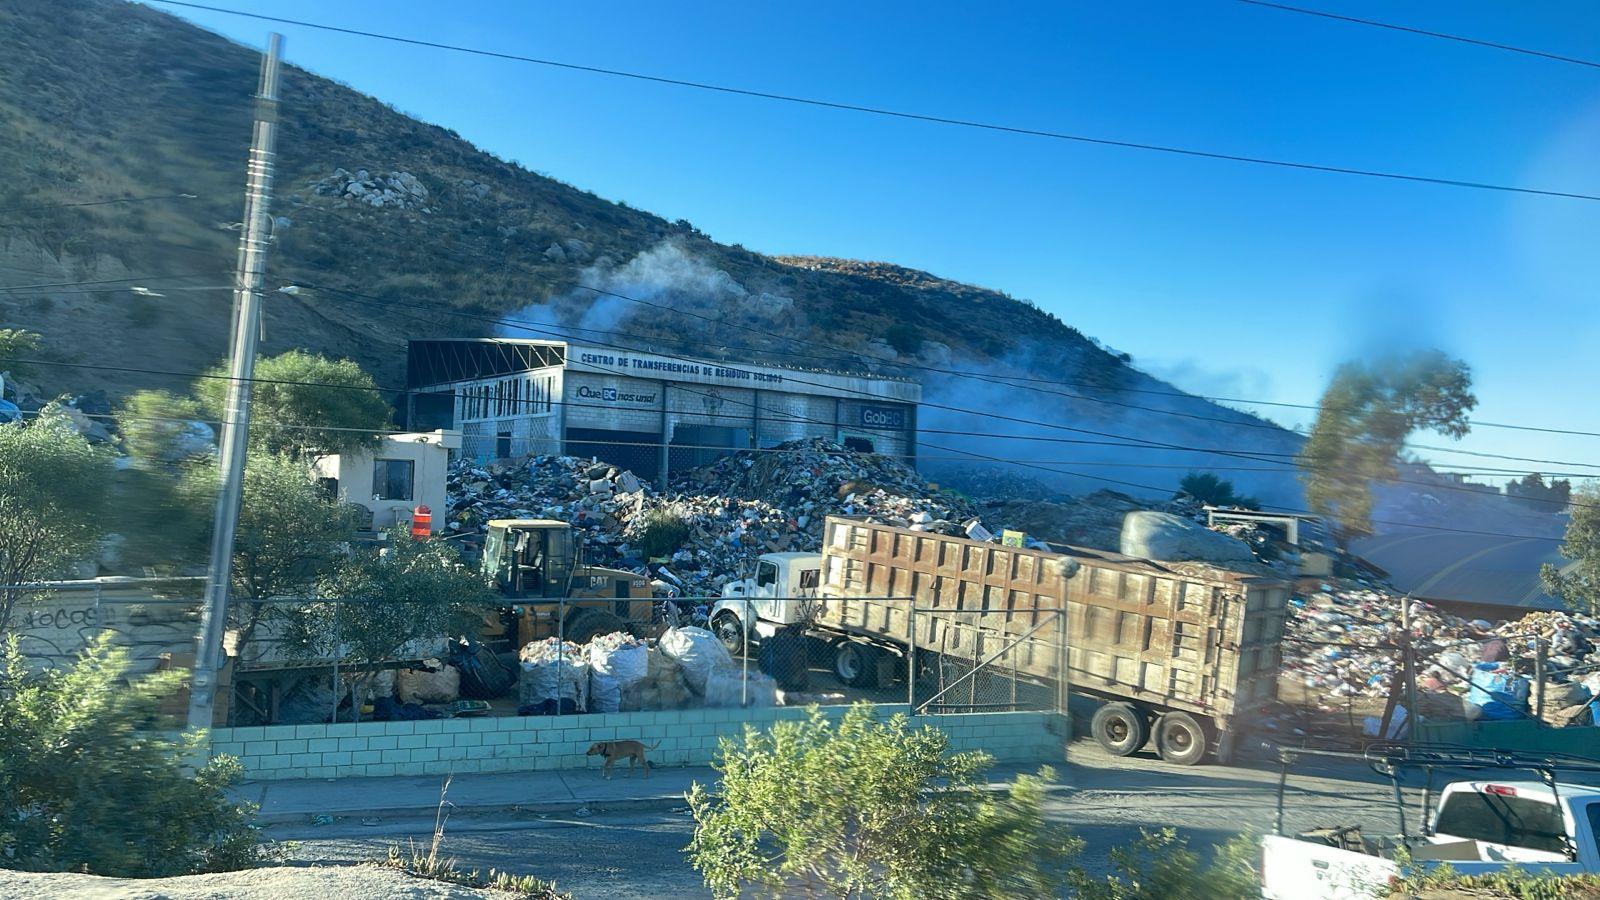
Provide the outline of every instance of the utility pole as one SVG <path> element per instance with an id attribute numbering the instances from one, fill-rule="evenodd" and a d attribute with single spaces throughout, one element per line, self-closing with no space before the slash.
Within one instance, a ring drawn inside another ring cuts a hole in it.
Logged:
<path id="1" fill-rule="evenodd" d="M 189 729 L 209 729 L 213 723 L 221 653 L 231 579 L 231 560 L 242 494 L 242 482 L 247 448 L 251 387 L 261 323 L 261 296 L 270 231 L 269 210 L 273 177 L 278 109 L 279 71 L 282 36 L 272 32 L 262 63 L 259 86 L 255 99 L 253 140 L 247 167 L 247 187 L 240 249 L 237 264 L 229 381 L 220 447 L 220 485 L 216 502 L 204 604 L 188 712 Z"/>

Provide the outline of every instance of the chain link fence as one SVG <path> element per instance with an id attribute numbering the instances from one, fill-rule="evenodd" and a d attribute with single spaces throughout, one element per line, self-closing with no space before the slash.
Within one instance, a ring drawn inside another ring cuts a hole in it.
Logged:
<path id="1" fill-rule="evenodd" d="M 1061 648 L 1066 624 L 1058 610 L 1010 610 L 1004 616 L 978 611 L 916 609 L 911 597 L 798 597 L 577 598 L 516 603 L 460 616 L 446 628 L 378 653 L 356 633 L 370 616 L 359 600 L 307 598 L 235 603 L 230 610 L 218 724 L 234 726 L 356 721 L 374 718 L 536 714 L 848 704 L 859 701 L 909 704 L 913 714 L 1062 709 Z M 131 675 L 193 667 L 204 580 L 100 579 L 29 586 L 15 607 L 22 651 L 35 669 L 66 669 L 102 631 L 128 655 Z M 173 697 L 172 712 L 180 715 L 187 697 Z"/>
<path id="2" fill-rule="evenodd" d="M 924 610 L 916 610 L 917 676 L 909 684 L 910 704 L 916 714 L 939 714 L 1006 711 L 1064 711 L 1065 687 L 1061 675 L 1065 667 L 1065 616 L 1056 609 L 1009 610 L 1004 617 L 988 611 Z"/>

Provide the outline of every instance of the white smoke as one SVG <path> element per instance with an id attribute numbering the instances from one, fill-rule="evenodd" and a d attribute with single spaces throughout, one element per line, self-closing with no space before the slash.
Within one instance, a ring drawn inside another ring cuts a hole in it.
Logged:
<path id="1" fill-rule="evenodd" d="M 616 342 L 631 317 L 652 312 L 652 305 L 715 318 L 727 315 L 773 318 L 793 308 L 792 299 L 763 292 L 751 292 L 728 272 L 710 264 L 671 239 L 647 249 L 620 266 L 603 259 L 584 269 L 576 279 L 580 285 L 546 302 L 529 306 L 518 315 L 521 319 L 551 322 L 577 340 Z M 690 336 L 710 328 L 709 321 L 683 328 Z"/>

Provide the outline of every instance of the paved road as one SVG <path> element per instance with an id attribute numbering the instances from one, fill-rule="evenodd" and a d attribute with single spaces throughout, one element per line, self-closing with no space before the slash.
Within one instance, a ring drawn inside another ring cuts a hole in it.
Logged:
<path id="1" fill-rule="evenodd" d="M 517 813 L 476 816 L 458 811 L 448 824 L 445 850 L 467 868 L 498 869 L 550 878 L 580 898 L 707 897 L 707 893 L 681 853 L 693 829 L 685 807 L 649 811 L 599 812 L 587 817 Z M 1073 744 L 1069 763 L 1058 768 L 1059 786 L 1047 803 L 1051 819 L 1069 824 L 1089 843 L 1082 862 L 1093 871 L 1104 871 L 1110 848 L 1133 841 L 1140 828 L 1176 827 L 1197 847 L 1212 847 L 1247 827 L 1270 829 L 1274 818 L 1277 770 L 1264 766 L 1173 767 L 1147 755 L 1117 760 L 1089 742 Z M 1354 765 L 1307 767 L 1291 776 L 1286 808 L 1288 828 L 1299 830 L 1315 825 L 1360 823 L 1380 831 L 1394 831 L 1395 817 L 1390 786 L 1368 770 Z M 384 855 L 390 845 L 425 844 L 434 825 L 431 817 L 387 819 L 366 826 L 349 819 L 330 826 L 282 825 L 267 829 L 271 837 L 295 841 L 294 859 L 307 862 L 350 862 Z M 1416 792 L 1406 792 L 1414 821 Z"/>

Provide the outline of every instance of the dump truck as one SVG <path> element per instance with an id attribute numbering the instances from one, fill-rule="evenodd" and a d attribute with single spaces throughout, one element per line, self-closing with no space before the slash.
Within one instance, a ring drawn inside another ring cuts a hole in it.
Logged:
<path id="1" fill-rule="evenodd" d="M 582 546 L 569 523 L 545 519 L 502 519 L 489 521 L 480 564 L 483 572 L 510 603 L 516 630 L 515 646 L 557 635 L 582 645 L 597 635 L 636 630 L 652 619 L 653 591 L 647 578 L 635 572 L 583 565 Z"/>
<path id="2" fill-rule="evenodd" d="M 822 553 L 771 553 L 757 558 L 752 576 L 729 584 L 712 611 L 711 628 L 734 652 L 783 628 L 797 628 L 831 646 L 834 674 L 851 686 L 871 686 L 889 673 L 920 678 L 929 656 L 957 657 L 979 665 L 1003 651 L 1006 667 L 1027 679 L 1097 701 L 1089 730 L 1114 755 L 1131 755 L 1152 741 L 1162 758 L 1181 764 L 1197 764 L 1210 753 L 1224 762 L 1232 753 L 1235 722 L 1275 700 L 1290 584 L 1279 577 L 1194 563 L 1155 562 L 1086 548 L 1062 547 L 1054 551 L 1014 547 L 884 525 L 846 517 L 827 518 Z"/>

